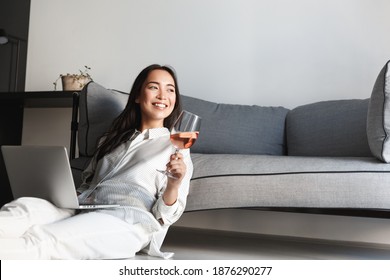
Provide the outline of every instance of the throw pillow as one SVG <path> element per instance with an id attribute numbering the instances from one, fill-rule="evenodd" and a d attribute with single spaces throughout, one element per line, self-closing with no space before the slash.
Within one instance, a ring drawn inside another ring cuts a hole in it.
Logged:
<path id="1" fill-rule="evenodd" d="M 373 155 L 380 160 L 387 163 L 390 162 L 390 143 L 389 139 L 390 133 L 390 70 L 389 72 L 390 61 L 388 61 L 382 69 L 379 74 L 374 85 L 370 100 L 367 118 L 367 135 L 370 149 Z"/>
<path id="2" fill-rule="evenodd" d="M 202 122 L 199 137 L 195 144 L 191 147 L 191 151 L 195 153 L 224 154 L 250 154 L 273 155 L 285 155 L 285 119 L 288 109 L 281 107 L 269 107 L 215 103 L 187 96 L 182 96 L 183 108 L 202 117 Z"/>
<path id="3" fill-rule="evenodd" d="M 79 152 L 81 156 L 93 156 L 100 138 L 108 129 L 115 118 L 122 112 L 126 105 L 129 94 L 115 90 L 110 90 L 94 82 L 89 82 L 83 89 L 80 94 L 79 109 L 79 121 L 78 140 Z"/>
<path id="4" fill-rule="evenodd" d="M 368 144 L 366 129 L 366 122 L 369 99 L 352 99 L 350 100 L 334 100 L 317 102 L 300 106 L 293 109 L 288 113 L 286 120 L 287 147 L 288 155 L 295 156 L 372 156 Z"/>

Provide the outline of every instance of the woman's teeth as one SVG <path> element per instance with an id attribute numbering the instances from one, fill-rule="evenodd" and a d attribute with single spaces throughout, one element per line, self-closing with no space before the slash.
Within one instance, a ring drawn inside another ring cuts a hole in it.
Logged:
<path id="1" fill-rule="evenodd" d="M 167 105 L 160 103 L 154 103 L 153 105 L 160 108 L 166 108 L 167 106 Z"/>

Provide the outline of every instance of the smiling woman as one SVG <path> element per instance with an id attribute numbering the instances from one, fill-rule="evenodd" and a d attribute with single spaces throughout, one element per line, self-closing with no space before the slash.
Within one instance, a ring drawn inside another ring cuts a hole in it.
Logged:
<path id="1" fill-rule="evenodd" d="M 171 257 L 173 253 L 162 253 L 160 249 L 169 226 L 178 220 L 185 209 L 190 181 L 193 171 L 193 167 L 188 148 L 177 154 L 173 154 L 168 127 L 181 111 L 180 96 L 174 71 L 169 66 L 151 65 L 142 70 L 135 80 L 125 108 L 114 121 L 107 133 L 103 137 L 92 160 L 82 174 L 83 182 L 77 190 L 80 202 L 91 202 L 101 204 L 115 204 L 121 207 L 94 210 L 77 213 L 73 210 L 59 208 L 45 200 L 29 197 L 16 200 L 4 206 L 0 212 L 0 259 L 33 259 L 37 258 L 52 259 L 89 259 L 130 258 L 140 251 L 150 255 L 165 258 Z M 156 170 L 169 167 L 175 177 L 170 179 Z"/>
<path id="2" fill-rule="evenodd" d="M 143 119 L 143 114 L 149 114 L 149 111 L 154 112 L 157 107 L 152 103 L 162 103 L 161 97 L 167 98 L 165 93 L 160 95 L 158 90 L 149 89 L 146 87 L 158 88 L 158 82 L 164 83 L 166 87 L 173 88 L 167 84 L 171 84 L 175 86 L 174 97 L 170 94 L 171 100 L 174 99 L 174 103 L 169 103 L 165 100 L 169 108 L 165 109 L 172 112 L 166 115 L 163 121 L 163 126 L 168 128 L 171 127 L 182 111 L 181 101 L 181 97 L 177 80 L 174 70 L 167 66 L 162 66 L 154 64 L 147 67 L 137 76 L 132 87 L 127 105 L 121 114 L 115 119 L 111 128 L 106 134 L 103 142 L 100 146 L 98 153 L 99 158 L 116 148 L 118 145 L 129 139 L 134 130 L 138 130 L 142 131 L 142 125 L 146 124 Z M 158 127 L 162 127 L 160 122 L 158 122 Z M 144 113 L 143 109 L 147 110 Z"/>

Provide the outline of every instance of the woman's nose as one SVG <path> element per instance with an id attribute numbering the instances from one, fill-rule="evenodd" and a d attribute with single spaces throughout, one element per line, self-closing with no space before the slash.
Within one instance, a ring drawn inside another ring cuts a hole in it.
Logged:
<path id="1" fill-rule="evenodd" d="M 160 89 L 157 96 L 159 99 L 166 99 L 166 95 L 164 91 L 165 90 Z"/>

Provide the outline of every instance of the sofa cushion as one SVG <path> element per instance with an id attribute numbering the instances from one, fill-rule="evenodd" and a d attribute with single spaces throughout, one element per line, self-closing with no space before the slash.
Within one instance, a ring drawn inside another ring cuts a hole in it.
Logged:
<path id="1" fill-rule="evenodd" d="M 230 155 L 192 154 L 192 159 L 194 166 L 194 171 L 187 200 L 186 211 L 229 208 L 262 207 L 304 207 L 327 208 L 363 208 L 390 209 L 390 195 L 388 189 L 390 182 L 390 165 L 380 163 L 373 157 L 312 157 L 253 155 Z"/>
<path id="2" fill-rule="evenodd" d="M 389 139 L 390 131 L 390 70 L 389 72 L 390 61 L 388 61 L 379 74 L 374 85 L 370 100 L 367 118 L 367 134 L 369 146 L 373 155 L 384 162 L 390 162 L 390 143 Z"/>
<path id="3" fill-rule="evenodd" d="M 89 82 L 83 89 L 80 94 L 79 109 L 79 119 L 78 140 L 78 144 L 80 156 L 93 156 L 97 146 L 98 141 L 102 135 L 106 132 L 114 119 L 116 117 L 122 112 L 126 105 L 129 94 L 115 90 L 110 90 L 94 82 Z"/>
<path id="4" fill-rule="evenodd" d="M 183 96 L 183 108 L 196 114 L 203 118 L 198 141 L 191 148 L 192 152 L 200 153 L 221 154 L 256 154 L 279 155 L 285 154 L 285 119 L 288 109 L 281 107 L 266 107 L 242 105 L 222 104 L 207 101 L 187 96 Z"/>
<path id="5" fill-rule="evenodd" d="M 369 99 L 360 100 L 354 99 L 352 100 L 344 100 L 326 101 L 300 106 L 290 111 L 287 116 L 286 121 L 287 147 L 288 155 L 301 156 L 372 156 L 368 144 L 366 129 L 366 122 Z"/>

